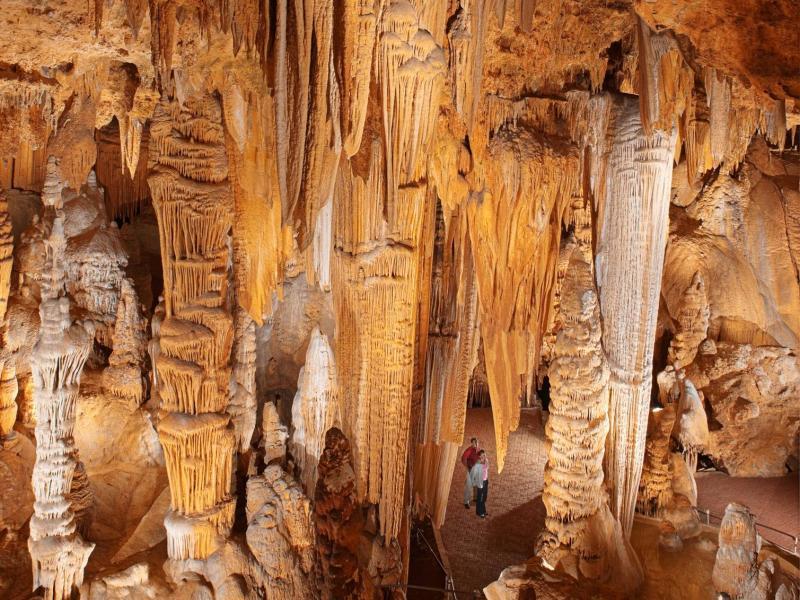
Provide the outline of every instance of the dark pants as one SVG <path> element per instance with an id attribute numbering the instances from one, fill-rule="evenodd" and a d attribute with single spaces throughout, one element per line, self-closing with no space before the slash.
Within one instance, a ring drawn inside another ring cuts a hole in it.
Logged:
<path id="1" fill-rule="evenodd" d="M 483 487 L 477 489 L 476 508 L 476 512 L 478 516 L 486 514 L 486 503 L 488 495 L 488 491 L 489 483 L 486 479 L 483 483 Z"/>

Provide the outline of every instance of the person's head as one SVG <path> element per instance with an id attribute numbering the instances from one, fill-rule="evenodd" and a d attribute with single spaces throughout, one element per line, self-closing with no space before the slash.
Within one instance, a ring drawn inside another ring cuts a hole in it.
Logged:
<path id="1" fill-rule="evenodd" d="M 474 448 L 478 448 L 478 440 L 476 437 L 472 437 L 471 440 L 471 446 Z"/>
<path id="2" fill-rule="evenodd" d="M 484 464 L 487 460 L 487 456 L 484 450 L 480 450 L 478 454 L 478 460 Z"/>

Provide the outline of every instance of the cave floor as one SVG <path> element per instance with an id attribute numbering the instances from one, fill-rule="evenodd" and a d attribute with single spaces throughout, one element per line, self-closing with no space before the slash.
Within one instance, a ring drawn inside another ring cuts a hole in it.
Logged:
<path id="1" fill-rule="evenodd" d="M 494 433 L 491 408 L 467 410 L 465 438 L 478 437 L 490 460 L 489 490 L 487 505 L 489 516 L 485 519 L 478 518 L 473 503 L 468 511 L 463 506 L 463 492 L 466 473 L 460 462 L 456 465 L 448 501 L 447 512 L 441 535 L 451 567 L 456 590 L 479 590 L 496 579 L 505 567 L 525 562 L 533 555 L 535 540 L 544 523 L 545 511 L 541 498 L 546 450 L 539 409 L 523 409 L 519 428 L 510 435 L 504 470 L 501 474 L 497 473 Z"/>
<path id="2" fill-rule="evenodd" d="M 519 429 L 510 435 L 506 464 L 502 474 L 497 473 L 491 408 L 467 410 L 465 438 L 478 437 L 490 458 L 490 486 L 487 507 L 489 518 L 479 520 L 472 504 L 469 511 L 463 507 L 464 467 L 457 463 L 450 491 L 445 522 L 441 530 L 441 536 L 449 561 L 456 590 L 479 590 L 498 578 L 503 568 L 524 563 L 533 555 L 536 538 L 544 523 L 545 511 L 541 498 L 546 451 L 541 415 L 538 409 L 523 409 Z M 698 506 L 720 516 L 729 502 L 739 502 L 749 507 L 760 522 L 795 535 L 800 535 L 800 480 L 795 472 L 780 478 L 732 478 L 720 472 L 700 472 L 698 476 Z M 692 542 L 691 547 L 698 546 L 696 550 L 687 548 L 681 561 L 691 558 L 699 568 L 691 583 L 701 589 L 707 582 L 713 562 L 714 535 L 704 535 L 708 540 L 705 545 Z M 652 545 L 655 552 L 657 533 L 650 544 L 646 543 L 648 529 L 639 524 L 634 545 L 641 554 L 645 546 Z M 786 537 L 761 529 L 762 537 L 791 548 L 791 542 Z M 686 570 L 688 565 L 682 564 L 677 571 Z M 685 589 L 676 587 L 675 592 L 684 593 Z"/>

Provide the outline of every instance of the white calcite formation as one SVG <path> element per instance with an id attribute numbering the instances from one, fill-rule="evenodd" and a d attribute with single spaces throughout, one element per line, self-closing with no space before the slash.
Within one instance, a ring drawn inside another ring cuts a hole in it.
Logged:
<path id="1" fill-rule="evenodd" d="M 577 577 L 606 581 L 612 580 L 616 586 L 630 590 L 635 589 L 641 577 L 637 559 L 624 539 L 621 527 L 609 510 L 607 494 L 603 485 L 603 458 L 609 425 L 606 398 L 609 372 L 602 349 L 598 302 L 592 279 L 591 267 L 577 249 L 573 251 L 561 292 L 561 315 L 563 326 L 557 337 L 549 370 L 551 386 L 550 414 L 545 432 L 550 443 L 542 498 L 547 512 L 544 531 L 540 537 L 537 553 L 547 568 L 563 570 Z"/>
<path id="2" fill-rule="evenodd" d="M 605 211 L 599 236 L 597 278 L 603 322 L 603 346 L 606 352 L 611 374 L 608 388 L 610 428 L 605 459 L 605 466 L 611 493 L 611 507 L 628 535 L 632 526 L 639 479 L 644 456 L 652 376 L 652 360 L 667 229 L 673 158 L 676 138 L 674 131 L 645 133 L 642 126 L 638 104 L 628 99 L 613 102 L 607 130 L 600 174 L 596 183 Z"/>
<path id="3" fill-rule="evenodd" d="M 325 437 L 328 430 L 341 424 L 337 376 L 334 361 L 334 356 L 326 336 L 316 329 L 312 332 L 307 352 L 305 366 L 301 369 L 298 381 L 298 390 L 292 405 L 292 422 L 294 430 L 291 437 L 290 448 L 296 463 L 303 475 L 303 485 L 308 495 L 313 494 L 317 479 L 317 465 L 325 446 Z"/>
<path id="4" fill-rule="evenodd" d="M 74 445 L 73 434 L 79 380 L 91 347 L 93 330 L 73 322 L 70 315 L 70 300 L 65 294 L 65 248 L 64 219 L 60 199 L 54 199 L 53 204 L 48 205 L 46 218 L 50 222 L 51 232 L 45 244 L 45 268 L 42 281 L 41 322 L 39 338 L 32 354 L 32 370 L 36 416 L 36 461 L 33 472 L 34 514 L 30 523 L 29 549 L 32 559 L 34 588 L 44 587 L 46 600 L 59 600 L 70 598 L 74 589 L 82 584 L 86 565 L 95 544 L 85 542 L 78 531 L 76 507 L 72 505 L 70 495 L 76 484 L 77 450 Z"/>

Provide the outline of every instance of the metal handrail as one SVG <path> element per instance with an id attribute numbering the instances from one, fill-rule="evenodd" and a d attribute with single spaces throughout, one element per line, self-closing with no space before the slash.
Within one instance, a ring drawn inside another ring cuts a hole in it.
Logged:
<path id="1" fill-rule="evenodd" d="M 465 590 L 457 590 L 412 584 L 402 584 L 399 583 L 395 584 L 382 585 L 381 588 L 386 590 L 407 589 L 412 589 L 426 591 L 435 591 L 453 595 L 454 598 L 456 594 L 468 594 L 470 598 L 484 598 L 484 595 L 478 590 L 467 591 Z"/>
<path id="2" fill-rule="evenodd" d="M 793 540 L 793 549 L 790 549 L 770 540 L 771 543 L 785 551 L 796 556 L 800 557 L 800 537 L 787 532 L 762 523 L 756 522 L 756 527 L 760 527 L 785 536 Z M 710 526 L 710 519 L 713 518 L 720 521 L 724 518 L 713 513 L 708 509 L 701 509 L 698 507 L 692 507 L 694 511 L 698 514 L 698 518 L 702 513 L 706 518 L 706 524 Z"/>
<path id="3" fill-rule="evenodd" d="M 427 589 L 430 591 L 443 591 L 449 594 L 452 594 L 453 600 L 457 600 L 457 593 L 471 593 L 469 592 L 454 590 L 454 582 L 452 577 L 440 559 L 437 553 L 433 548 L 427 539 L 421 527 L 414 525 L 414 532 L 418 539 L 422 540 L 436 561 L 445 576 L 445 589 L 441 590 L 438 588 L 428 588 L 416 586 L 408 584 L 404 587 L 411 589 Z"/>

